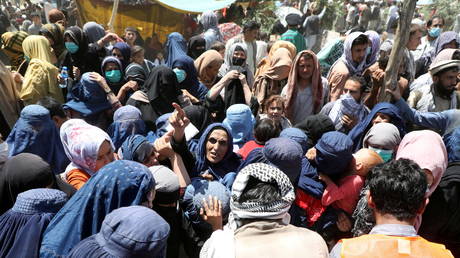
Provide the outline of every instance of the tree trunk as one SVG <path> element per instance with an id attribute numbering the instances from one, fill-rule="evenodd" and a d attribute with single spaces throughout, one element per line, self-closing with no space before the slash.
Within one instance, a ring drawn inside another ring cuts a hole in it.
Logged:
<path id="1" fill-rule="evenodd" d="M 385 89 L 393 89 L 398 86 L 398 71 L 404 55 L 404 51 L 409 38 L 411 22 L 413 17 L 416 5 L 417 0 L 405 0 L 400 10 L 400 15 L 398 25 L 394 42 L 390 56 L 388 64 L 385 71 L 384 84 L 383 82 L 384 88 L 380 91 L 379 98 L 379 103 L 384 101 L 389 102 L 391 99 L 391 95 L 386 93 Z"/>

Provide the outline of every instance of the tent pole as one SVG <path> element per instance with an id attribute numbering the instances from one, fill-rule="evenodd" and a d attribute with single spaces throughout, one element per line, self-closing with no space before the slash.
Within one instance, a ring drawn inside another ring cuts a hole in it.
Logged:
<path id="1" fill-rule="evenodd" d="M 114 0 L 114 2 L 112 12 L 108 25 L 109 30 L 113 32 L 114 32 L 114 27 L 113 27 L 115 20 L 116 15 L 118 10 L 119 0 Z"/>
<path id="2" fill-rule="evenodd" d="M 384 81 L 383 88 L 392 90 L 398 87 L 398 72 L 404 51 L 409 38 L 411 22 L 413 17 L 416 5 L 417 0 L 405 0 L 402 7 L 400 9 L 400 17 L 392 50 L 389 59 L 387 67 L 385 71 Z M 379 102 L 385 101 L 389 102 L 391 99 L 391 95 L 387 93 L 382 89 L 379 96 Z"/>

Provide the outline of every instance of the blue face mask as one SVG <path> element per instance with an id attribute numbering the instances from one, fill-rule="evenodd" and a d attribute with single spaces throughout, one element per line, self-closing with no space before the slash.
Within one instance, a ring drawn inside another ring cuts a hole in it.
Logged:
<path id="1" fill-rule="evenodd" d="M 30 62 L 30 57 L 25 55 L 24 54 L 24 59 L 28 62 Z"/>
<path id="2" fill-rule="evenodd" d="M 375 151 L 383 160 L 385 162 L 387 162 L 391 160 L 393 155 L 393 150 L 386 150 L 382 149 L 374 148 L 370 146 L 368 148 L 371 150 Z"/>
<path id="3" fill-rule="evenodd" d="M 366 50 L 366 56 L 369 56 L 371 54 L 372 50 L 372 48 L 371 47 L 367 47 Z"/>
<path id="4" fill-rule="evenodd" d="M 183 82 L 186 78 L 186 72 L 183 70 L 178 68 L 174 68 L 173 70 L 176 75 L 177 79 L 179 83 Z"/>
<path id="5" fill-rule="evenodd" d="M 65 46 L 68 51 L 72 54 L 74 54 L 79 50 L 79 46 L 73 42 L 65 42 Z"/>
<path id="6" fill-rule="evenodd" d="M 110 71 L 106 71 L 105 73 L 105 77 L 108 81 L 112 83 L 116 83 L 120 81 L 121 79 L 121 71 L 119 70 L 112 70 Z"/>
<path id="7" fill-rule="evenodd" d="M 440 33 L 441 35 L 442 30 L 441 28 L 435 27 L 436 28 L 431 28 L 428 33 L 429 33 L 429 36 L 433 38 L 435 38 L 439 37 Z"/>

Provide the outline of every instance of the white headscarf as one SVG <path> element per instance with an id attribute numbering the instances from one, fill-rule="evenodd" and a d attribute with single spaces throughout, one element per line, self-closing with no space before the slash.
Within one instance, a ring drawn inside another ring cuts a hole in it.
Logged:
<path id="1" fill-rule="evenodd" d="M 76 168 L 83 170 L 90 175 L 94 175 L 99 148 L 104 141 L 108 141 L 111 145 L 112 149 L 115 149 L 113 144 L 109 135 L 101 129 L 95 126 L 90 125 L 81 119 L 70 119 L 61 126 L 60 133 L 60 138 L 67 156 L 71 162 L 66 169 L 66 173 Z"/>

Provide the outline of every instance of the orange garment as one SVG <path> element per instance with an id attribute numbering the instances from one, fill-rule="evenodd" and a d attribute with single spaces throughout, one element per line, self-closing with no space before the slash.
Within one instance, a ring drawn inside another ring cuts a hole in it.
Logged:
<path id="1" fill-rule="evenodd" d="M 75 168 L 77 169 L 70 170 L 67 174 L 66 177 L 67 182 L 78 190 L 88 181 L 91 176 L 83 170 Z"/>
<path id="2" fill-rule="evenodd" d="M 443 245 L 430 242 L 419 236 L 411 237 L 390 236 L 379 234 L 368 234 L 370 235 L 365 235 L 355 238 L 341 240 L 342 244 L 341 257 L 351 257 L 356 258 L 373 257 L 380 258 L 378 257 L 391 258 L 402 257 L 406 258 L 413 257 L 421 257 L 440 258 L 453 257 L 450 251 Z"/>

